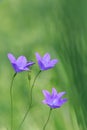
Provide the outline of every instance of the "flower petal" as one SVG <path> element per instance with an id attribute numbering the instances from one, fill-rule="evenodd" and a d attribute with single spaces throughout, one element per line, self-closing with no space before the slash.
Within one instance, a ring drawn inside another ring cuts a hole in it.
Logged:
<path id="1" fill-rule="evenodd" d="M 43 58 L 43 59 L 45 62 L 49 62 L 50 58 L 50 54 L 48 53 L 46 53 Z"/>
<path id="2" fill-rule="evenodd" d="M 50 93 L 46 90 L 44 90 L 42 91 L 46 99 L 48 99 L 50 97 Z"/>
<path id="3" fill-rule="evenodd" d="M 40 68 L 40 70 L 46 70 L 45 66 L 44 65 L 41 61 L 38 61 L 38 64 Z"/>
<path id="4" fill-rule="evenodd" d="M 28 71 L 30 69 L 26 67 L 24 68 L 20 66 L 21 67 L 17 66 L 17 64 L 12 63 L 12 65 L 16 73 L 17 72 Z"/>
<path id="5" fill-rule="evenodd" d="M 36 63 L 34 62 L 29 62 L 24 66 L 27 67 L 31 66 Z"/>
<path id="6" fill-rule="evenodd" d="M 50 65 L 53 66 L 59 61 L 56 59 L 54 59 L 50 61 Z"/>
<path id="7" fill-rule="evenodd" d="M 20 66 L 25 66 L 27 62 L 27 60 L 25 56 L 22 56 L 18 57 L 18 58 L 16 62 L 17 65 Z"/>
<path id="8" fill-rule="evenodd" d="M 12 64 L 13 63 L 17 60 L 16 59 L 11 53 L 8 53 L 8 58 Z"/>
<path id="9" fill-rule="evenodd" d="M 62 106 L 64 103 L 68 101 L 66 98 L 62 98 L 64 99 L 60 99 L 58 102 L 58 106 Z"/>
<path id="10" fill-rule="evenodd" d="M 15 72 L 21 72 L 18 66 L 14 63 L 12 63 L 12 67 L 14 68 Z"/>
<path id="11" fill-rule="evenodd" d="M 60 98 L 67 93 L 65 92 L 61 92 L 57 94 L 58 98 Z"/>
<path id="12" fill-rule="evenodd" d="M 41 60 L 41 55 L 40 57 L 39 53 L 35 52 L 37 53 L 35 53 L 37 61 Z"/>
<path id="13" fill-rule="evenodd" d="M 52 95 L 57 95 L 57 92 L 55 88 L 52 88 Z"/>

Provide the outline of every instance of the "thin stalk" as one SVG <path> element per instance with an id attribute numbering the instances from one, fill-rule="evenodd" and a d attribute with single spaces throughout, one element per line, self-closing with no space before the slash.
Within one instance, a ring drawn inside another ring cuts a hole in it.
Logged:
<path id="1" fill-rule="evenodd" d="M 12 92 L 13 84 L 14 79 L 17 73 L 15 73 L 12 78 L 10 89 L 10 94 L 11 106 L 11 130 L 13 130 L 13 96 Z"/>
<path id="2" fill-rule="evenodd" d="M 31 77 L 30 72 L 29 70 L 28 75 L 29 87 L 31 86 Z M 28 95 L 28 103 L 29 101 L 29 93 Z"/>
<path id="3" fill-rule="evenodd" d="M 49 114 L 46 122 L 43 128 L 43 130 L 45 130 L 46 127 L 49 121 L 52 110 L 52 108 L 50 108 Z"/>
<path id="4" fill-rule="evenodd" d="M 41 71 L 42 70 L 40 70 L 35 77 L 33 83 L 31 87 L 30 94 L 30 103 L 28 108 L 23 118 L 23 119 L 20 124 L 17 130 L 19 130 L 26 118 L 29 112 L 32 105 L 32 96 L 33 90 L 35 83 L 35 82 Z"/>

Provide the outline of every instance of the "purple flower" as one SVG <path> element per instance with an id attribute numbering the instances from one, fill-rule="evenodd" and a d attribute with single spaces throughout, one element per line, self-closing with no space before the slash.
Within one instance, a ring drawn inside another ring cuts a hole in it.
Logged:
<path id="1" fill-rule="evenodd" d="M 63 92 L 57 93 L 57 92 L 55 88 L 52 88 L 52 94 L 50 94 L 47 90 L 43 90 L 43 93 L 45 97 L 45 100 L 43 100 L 43 103 L 46 104 L 51 108 L 59 108 L 68 100 L 66 98 L 62 98 L 62 96 L 67 92 Z"/>
<path id="2" fill-rule="evenodd" d="M 34 63 L 35 62 L 27 62 L 27 60 L 25 56 L 20 56 L 16 59 L 11 53 L 8 53 L 8 59 L 9 59 L 11 63 L 13 68 L 14 68 L 15 72 L 18 73 L 16 72 L 28 71 L 30 69 L 28 67 L 32 66 Z"/>
<path id="3" fill-rule="evenodd" d="M 40 70 L 43 70 L 41 71 L 46 70 L 53 68 L 58 61 L 59 60 L 55 59 L 51 60 L 50 55 L 51 54 L 47 53 L 42 57 L 38 54 L 40 53 L 36 53 L 36 58 L 38 62 L 38 64 L 40 68 Z"/>

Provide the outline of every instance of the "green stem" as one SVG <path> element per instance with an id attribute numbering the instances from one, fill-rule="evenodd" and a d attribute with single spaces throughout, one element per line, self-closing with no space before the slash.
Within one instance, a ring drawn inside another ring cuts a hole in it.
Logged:
<path id="1" fill-rule="evenodd" d="M 31 86 L 31 76 L 29 71 L 28 74 L 28 75 L 29 87 Z M 28 103 L 29 101 L 29 92 L 28 94 Z"/>
<path id="2" fill-rule="evenodd" d="M 52 112 L 52 108 L 50 108 L 49 114 L 46 122 L 43 128 L 43 130 L 45 130 L 46 127 L 50 118 L 51 112 Z"/>
<path id="3" fill-rule="evenodd" d="M 10 89 L 10 93 L 11 105 L 11 130 L 13 130 L 13 96 L 12 92 L 13 84 L 14 79 L 17 73 L 15 73 L 12 78 Z"/>
<path id="4" fill-rule="evenodd" d="M 32 96 L 33 90 L 35 83 L 35 82 L 41 71 L 42 70 L 40 70 L 35 77 L 33 83 L 31 87 L 30 94 L 30 103 L 28 108 L 23 118 L 23 119 L 20 124 L 17 130 L 19 130 L 26 118 L 29 112 L 32 105 Z"/>

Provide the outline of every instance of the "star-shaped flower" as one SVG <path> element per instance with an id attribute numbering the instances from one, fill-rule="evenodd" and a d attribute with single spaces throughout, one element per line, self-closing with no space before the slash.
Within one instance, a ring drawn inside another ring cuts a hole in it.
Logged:
<path id="1" fill-rule="evenodd" d="M 40 70 L 43 70 L 41 71 L 46 70 L 53 68 L 58 61 L 59 60 L 55 59 L 51 60 L 50 55 L 51 54 L 47 53 L 42 57 L 38 54 L 40 53 L 36 53 L 36 57 L 38 64 L 40 68 Z"/>
<path id="2" fill-rule="evenodd" d="M 57 93 L 57 92 L 55 88 L 52 88 L 52 94 L 50 94 L 47 90 L 43 90 L 43 95 L 44 93 L 45 99 L 43 101 L 44 104 L 46 104 L 51 108 L 59 108 L 68 100 L 66 98 L 62 98 L 62 96 L 67 92 L 63 92 Z"/>
<path id="3" fill-rule="evenodd" d="M 24 71 L 28 71 L 30 69 L 28 67 L 32 66 L 34 63 L 35 62 L 28 62 L 25 56 L 20 56 L 16 59 L 13 55 L 14 54 L 8 53 L 8 58 L 10 61 L 14 70 L 16 73 Z"/>

